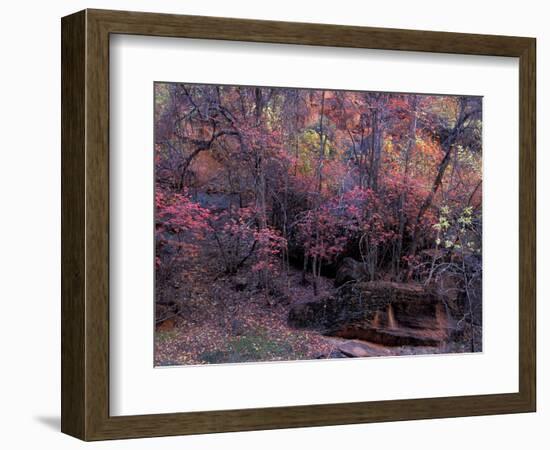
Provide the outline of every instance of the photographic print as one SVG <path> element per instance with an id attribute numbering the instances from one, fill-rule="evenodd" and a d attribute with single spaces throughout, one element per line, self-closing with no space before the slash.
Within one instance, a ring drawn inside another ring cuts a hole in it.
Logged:
<path id="1" fill-rule="evenodd" d="M 158 82 L 154 83 L 155 247 L 155 366 L 192 365 L 482 352 L 482 98 L 478 96 L 354 91 L 323 89 Z"/>

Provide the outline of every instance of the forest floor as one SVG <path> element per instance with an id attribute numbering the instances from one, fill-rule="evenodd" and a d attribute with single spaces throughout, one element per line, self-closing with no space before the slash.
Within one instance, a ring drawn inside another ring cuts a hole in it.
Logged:
<path id="1" fill-rule="evenodd" d="M 312 286 L 301 284 L 301 271 L 291 271 L 288 277 L 280 277 L 275 293 L 266 294 L 265 290 L 249 286 L 236 285 L 235 279 L 229 278 L 193 283 L 194 289 L 182 312 L 175 321 L 168 321 L 156 329 L 155 340 L 155 366 L 178 365 L 314 359 L 330 354 L 335 348 L 335 339 L 327 337 L 313 331 L 292 329 L 287 323 L 288 312 L 294 302 L 314 299 Z M 332 289 L 332 280 L 322 278 L 320 288 L 321 295 L 327 295 Z"/>
<path id="2" fill-rule="evenodd" d="M 181 313 L 175 318 L 162 323 L 157 329 L 155 335 L 155 366 L 190 365 L 274 361 L 307 360 L 346 357 L 342 352 L 351 346 L 352 351 L 359 346 L 360 356 L 393 356 L 411 354 L 439 353 L 444 350 L 432 347 L 387 347 L 370 343 L 321 335 L 317 332 L 292 328 L 287 324 L 288 312 L 294 303 L 315 299 L 312 287 L 301 283 L 302 275 L 299 270 L 291 270 L 288 276 L 280 277 L 275 290 L 268 295 L 251 284 L 239 284 L 239 280 L 247 280 L 243 277 L 195 280 L 192 291 L 187 293 L 188 298 Z M 322 278 L 319 287 L 319 296 L 329 295 L 334 291 L 332 279 Z"/>

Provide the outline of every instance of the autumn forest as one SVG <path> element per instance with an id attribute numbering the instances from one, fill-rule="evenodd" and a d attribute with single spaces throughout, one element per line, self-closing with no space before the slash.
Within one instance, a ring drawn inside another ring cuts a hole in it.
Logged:
<path id="1" fill-rule="evenodd" d="M 154 88 L 155 113 L 155 362 L 156 366 L 476 352 L 482 351 L 482 97 L 463 96 L 156 82 Z"/>

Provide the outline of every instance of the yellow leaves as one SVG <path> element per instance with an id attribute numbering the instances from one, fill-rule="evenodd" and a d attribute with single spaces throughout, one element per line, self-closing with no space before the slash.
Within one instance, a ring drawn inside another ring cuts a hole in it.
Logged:
<path id="1" fill-rule="evenodd" d="M 416 135 L 416 141 L 415 141 L 417 152 L 421 153 L 420 157 L 430 156 L 435 157 L 441 154 L 441 148 L 440 143 L 433 139 L 427 136 L 424 137 Z"/>
<path id="2" fill-rule="evenodd" d="M 435 224 L 434 223 L 433 228 L 438 231 L 445 231 L 449 229 L 450 228 L 450 224 L 447 218 L 443 215 L 439 217 L 439 222 Z"/>
<path id="3" fill-rule="evenodd" d="M 298 141 L 298 168 L 303 175 L 311 175 L 316 167 L 315 163 L 319 157 L 321 146 L 321 135 L 315 130 L 310 128 L 303 131 L 300 135 Z M 330 141 L 326 135 L 323 135 L 323 154 L 324 158 L 329 158 L 338 154 Z"/>
<path id="4" fill-rule="evenodd" d="M 391 136 L 387 136 L 384 140 L 383 145 L 384 153 L 389 156 L 393 157 L 397 157 L 400 155 L 401 151 L 399 145 L 394 145 L 393 140 Z"/>

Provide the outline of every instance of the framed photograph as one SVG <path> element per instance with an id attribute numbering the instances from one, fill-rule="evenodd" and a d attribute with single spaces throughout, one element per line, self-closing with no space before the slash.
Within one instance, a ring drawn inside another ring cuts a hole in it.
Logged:
<path id="1" fill-rule="evenodd" d="M 98 440 L 527 412 L 536 409 L 535 122 L 535 38 L 481 35 L 97 10 L 87 10 L 62 18 L 62 431 L 84 440 Z"/>

